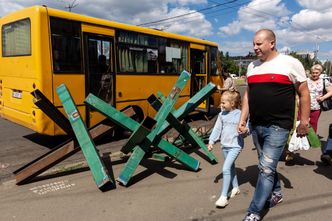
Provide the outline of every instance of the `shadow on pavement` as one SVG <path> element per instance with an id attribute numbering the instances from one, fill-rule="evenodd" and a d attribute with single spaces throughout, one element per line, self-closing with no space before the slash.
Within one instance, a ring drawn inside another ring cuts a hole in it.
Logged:
<path id="1" fill-rule="evenodd" d="M 155 173 L 156 173 L 166 178 L 171 179 L 175 178 L 178 175 L 166 169 L 169 168 L 174 168 L 178 170 L 188 170 L 189 173 L 191 170 L 185 166 L 179 163 L 178 163 L 174 160 L 166 160 L 166 161 L 162 163 L 158 160 L 153 159 L 149 158 L 145 158 L 141 161 L 140 165 L 146 168 L 145 170 L 134 175 L 130 180 L 127 186 L 128 187 L 150 176 Z M 199 168 L 197 172 L 200 170 Z"/>
<path id="2" fill-rule="evenodd" d="M 326 165 L 319 161 L 316 162 L 317 168 L 313 170 L 316 173 L 322 175 L 331 180 L 332 180 L 332 166 L 330 165 Z"/>
<path id="3" fill-rule="evenodd" d="M 244 170 L 240 168 L 236 168 L 237 175 L 238 179 L 239 185 L 249 182 L 252 187 L 255 187 L 256 185 L 257 180 L 259 171 L 257 165 L 251 165 L 253 166 L 249 166 Z M 293 187 L 289 179 L 279 172 L 278 173 L 280 181 L 284 184 L 283 187 L 288 189 L 292 189 Z M 221 174 L 217 175 L 214 180 L 214 183 L 218 183 L 222 178 L 223 176 L 222 172 Z"/>
<path id="4" fill-rule="evenodd" d="M 293 159 L 293 160 L 288 161 L 282 160 L 284 161 L 286 166 L 290 166 L 299 165 L 303 166 L 306 165 L 315 165 L 315 162 L 307 159 L 301 156 L 300 157 L 300 153 L 292 153 Z"/>
<path id="5" fill-rule="evenodd" d="M 253 166 L 249 166 L 244 170 L 240 168 L 236 168 L 237 175 L 238 179 L 239 185 L 249 182 L 251 185 L 251 186 L 255 187 L 258 176 L 258 169 L 257 165 L 251 165 Z M 223 175 L 221 172 L 220 174 L 215 177 L 214 182 L 215 183 L 217 183 L 222 179 Z"/>
<path id="6" fill-rule="evenodd" d="M 31 134 L 30 134 L 23 136 L 24 138 L 29 140 L 37 144 L 48 148 L 51 149 L 61 144 L 69 138 L 69 136 L 64 135 L 54 136 L 42 135 L 37 133 L 33 133 Z"/>

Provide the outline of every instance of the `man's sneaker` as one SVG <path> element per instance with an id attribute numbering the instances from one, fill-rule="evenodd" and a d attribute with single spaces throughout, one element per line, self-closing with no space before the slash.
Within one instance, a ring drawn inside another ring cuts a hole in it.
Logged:
<path id="1" fill-rule="evenodd" d="M 240 193 L 240 189 L 237 187 L 236 187 L 232 189 L 230 196 L 230 198 L 233 198 Z"/>
<path id="2" fill-rule="evenodd" d="M 283 197 L 282 194 L 278 193 L 273 193 L 271 197 L 269 207 L 271 208 L 275 206 L 283 201 Z"/>
<path id="3" fill-rule="evenodd" d="M 248 213 L 244 219 L 242 220 L 245 221 L 260 221 L 260 216 L 252 213 Z"/>
<path id="4" fill-rule="evenodd" d="M 216 206 L 219 207 L 224 207 L 228 205 L 228 202 L 227 197 L 223 196 L 220 196 L 220 197 L 215 203 Z"/>

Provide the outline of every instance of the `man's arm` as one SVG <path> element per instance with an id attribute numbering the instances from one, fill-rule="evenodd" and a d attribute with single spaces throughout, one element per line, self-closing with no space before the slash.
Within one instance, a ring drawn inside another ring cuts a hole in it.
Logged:
<path id="1" fill-rule="evenodd" d="M 310 111 L 310 97 L 307 81 L 303 81 L 305 82 L 298 83 L 296 86 L 296 89 L 299 96 L 300 123 L 296 129 L 298 136 L 302 137 L 307 135 L 309 130 L 308 127 L 309 123 Z"/>
<path id="2" fill-rule="evenodd" d="M 246 132 L 247 131 L 246 129 L 247 121 L 249 113 L 248 95 L 248 92 L 249 88 L 247 87 L 245 91 L 243 96 L 241 108 L 241 112 L 240 119 L 238 127 L 238 132 L 241 134 Z"/>

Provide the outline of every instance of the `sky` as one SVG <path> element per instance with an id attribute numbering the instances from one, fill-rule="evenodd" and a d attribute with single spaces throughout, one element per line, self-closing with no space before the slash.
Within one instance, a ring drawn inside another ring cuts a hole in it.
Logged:
<path id="1" fill-rule="evenodd" d="M 317 52 L 317 58 L 322 61 L 332 60 L 332 0 L 208 0 L 43 0 L 0 0 L 0 17 L 19 9 L 35 5 L 46 5 L 50 7 L 68 11 L 70 7 L 72 12 L 124 23 L 159 29 L 166 31 L 195 37 L 212 41 L 218 43 L 221 51 L 228 52 L 230 56 L 246 56 L 252 49 L 252 39 L 255 32 L 261 28 L 268 28 L 273 30 L 277 37 L 277 47 L 279 51 Z"/>

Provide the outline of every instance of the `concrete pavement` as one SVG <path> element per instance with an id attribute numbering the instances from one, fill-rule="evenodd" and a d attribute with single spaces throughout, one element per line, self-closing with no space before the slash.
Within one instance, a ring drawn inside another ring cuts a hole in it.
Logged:
<path id="1" fill-rule="evenodd" d="M 74 220 L 143 221 L 183 221 L 242 220 L 253 195 L 257 174 L 257 156 L 250 137 L 245 140 L 245 148 L 236 162 L 241 194 L 230 200 L 230 204 L 224 209 L 215 208 L 214 203 L 219 196 L 222 183 L 222 176 L 221 171 L 222 163 L 221 150 L 216 147 L 215 152 L 220 162 L 213 166 L 203 158 L 201 152 L 196 150 L 189 150 L 192 156 L 201 161 L 199 172 L 192 172 L 180 164 L 174 161 L 164 163 L 151 159 L 145 159 L 135 173 L 129 187 L 125 187 L 118 185 L 116 189 L 101 193 L 96 186 L 90 173 L 85 166 L 53 176 L 44 177 L 39 181 L 20 186 L 15 185 L 11 172 L 49 150 L 43 143 L 37 144 L 32 140 L 34 136 L 31 131 L 1 119 L 0 125 L 1 137 L 0 163 L 7 163 L 8 167 L 0 169 L 1 184 L 0 189 L 0 220 L 20 220 L 24 221 L 41 220 Z M 293 163 L 288 165 L 284 162 L 280 162 L 278 168 L 280 174 L 284 196 L 284 202 L 267 212 L 263 220 L 317 220 L 321 219 L 328 220 L 332 219 L 332 166 L 322 166 L 319 159 L 321 153 L 320 149 L 311 149 L 307 151 L 301 151 L 297 153 Z M 324 142 L 327 137 L 329 123 L 332 123 L 332 111 L 321 114 L 318 132 Z M 116 177 L 122 168 L 124 161 L 119 157 L 112 158 L 113 171 Z M 100 145 L 108 151 L 115 152 L 115 146 L 121 146 L 121 140 L 117 143 L 111 143 Z M 82 158 L 78 155 L 66 163 L 81 162 Z M 54 145 L 47 141 L 49 148 Z M 53 142 L 59 142 L 57 137 Z"/>

